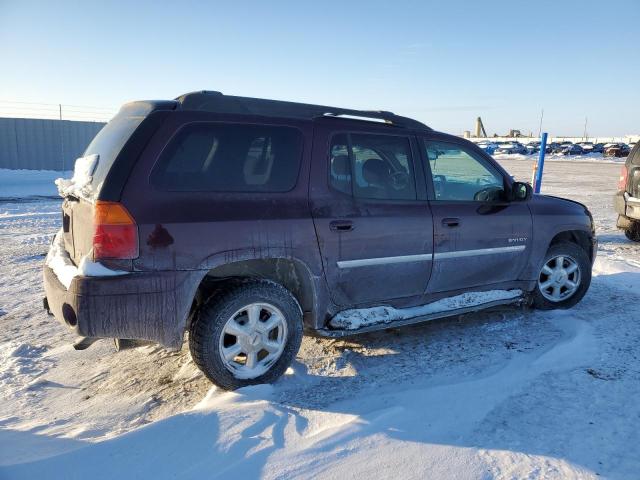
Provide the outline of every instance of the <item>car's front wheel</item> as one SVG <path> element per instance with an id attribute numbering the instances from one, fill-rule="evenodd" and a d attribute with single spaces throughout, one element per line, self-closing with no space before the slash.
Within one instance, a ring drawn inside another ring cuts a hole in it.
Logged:
<path id="1" fill-rule="evenodd" d="M 637 242 L 640 242 L 640 221 L 633 221 L 628 228 L 624 231 L 625 235 L 629 240 Z"/>
<path id="2" fill-rule="evenodd" d="M 578 244 L 567 242 L 563 242 L 552 245 L 547 252 L 541 266 L 538 276 L 536 288 L 533 293 L 533 307 L 545 310 L 570 308 L 579 302 L 585 295 L 590 285 L 591 279 L 591 263 L 585 251 Z"/>
<path id="3" fill-rule="evenodd" d="M 224 389 L 231 390 L 249 385 L 273 382 L 285 372 L 299 350 L 303 331 L 301 307 L 291 293 L 281 285 L 266 281 L 248 281 L 238 283 L 210 299 L 200 310 L 191 324 L 189 339 L 189 347 L 195 363 L 213 383 Z"/>

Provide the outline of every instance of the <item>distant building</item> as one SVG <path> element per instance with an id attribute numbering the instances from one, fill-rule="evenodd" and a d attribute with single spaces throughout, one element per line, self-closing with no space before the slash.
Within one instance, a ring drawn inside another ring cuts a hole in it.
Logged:
<path id="1" fill-rule="evenodd" d="M 486 138 L 487 136 L 481 117 L 477 117 L 475 127 L 475 137 L 478 138 Z"/>

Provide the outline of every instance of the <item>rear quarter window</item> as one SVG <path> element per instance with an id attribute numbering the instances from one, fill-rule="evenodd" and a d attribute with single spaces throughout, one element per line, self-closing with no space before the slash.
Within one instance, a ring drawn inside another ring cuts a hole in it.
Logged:
<path id="1" fill-rule="evenodd" d="M 132 115 L 118 114 L 103 127 L 94 138 L 85 151 L 83 156 L 98 155 L 99 159 L 91 180 L 91 184 L 96 193 L 100 189 L 116 158 L 133 133 L 145 118 L 146 112 L 142 115 Z"/>
<path id="2" fill-rule="evenodd" d="M 182 127 L 166 146 L 152 171 L 150 178 L 152 185 L 170 191 L 254 192 L 287 192 L 295 186 L 298 175 L 302 150 L 302 133 L 295 128 L 282 126 L 200 123 L 194 123 Z"/>

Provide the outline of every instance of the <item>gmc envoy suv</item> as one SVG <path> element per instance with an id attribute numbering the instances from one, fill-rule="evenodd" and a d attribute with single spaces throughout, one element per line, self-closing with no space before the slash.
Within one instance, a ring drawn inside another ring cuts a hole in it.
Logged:
<path id="1" fill-rule="evenodd" d="M 596 248 L 593 220 L 584 204 L 532 193 L 530 185 L 515 181 L 498 163 L 468 140 L 435 131 L 420 122 L 383 111 L 367 111 L 225 95 L 211 90 L 186 94 L 172 101 L 142 101 L 126 104 L 99 133 L 76 164 L 73 179 L 56 181 L 63 198 L 61 231 L 55 236 L 44 266 L 45 308 L 88 344 L 99 338 L 145 340 L 180 349 L 186 330 L 193 360 L 212 382 L 227 389 L 276 380 L 286 370 L 299 349 L 303 333 L 334 337 L 410 324 L 506 304 L 525 303 L 539 309 L 568 308 L 580 301 L 589 287 Z"/>

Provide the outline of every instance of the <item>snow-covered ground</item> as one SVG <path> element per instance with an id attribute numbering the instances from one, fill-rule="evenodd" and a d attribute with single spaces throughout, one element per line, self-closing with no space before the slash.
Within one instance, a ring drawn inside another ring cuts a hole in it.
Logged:
<path id="1" fill-rule="evenodd" d="M 602 154 L 598 153 L 590 153 L 592 154 L 574 155 L 550 154 L 545 154 L 545 161 L 558 162 L 588 162 L 607 163 L 624 164 L 626 157 L 606 157 Z M 510 161 L 533 162 L 537 160 L 539 154 L 537 153 L 533 155 L 513 154 L 494 154 L 492 157 L 499 161 Z"/>
<path id="2" fill-rule="evenodd" d="M 71 348 L 72 337 L 41 309 L 40 268 L 60 220 L 60 202 L 41 198 L 0 200 L 0 479 L 71 478 L 406 478 L 455 479 L 594 478 L 638 479 L 640 471 L 640 245 L 630 243 L 616 228 L 611 202 L 620 168 L 616 163 L 551 161 L 545 167 L 543 193 L 570 197 L 588 204 L 598 225 L 600 248 L 591 289 L 577 308 L 560 312 L 527 311 L 512 307 L 339 340 L 305 338 L 294 367 L 277 384 L 253 387 L 230 393 L 213 389 L 192 363 L 186 349 L 176 354 L 152 345 L 116 353 L 107 340 L 78 353 Z M 530 179 L 532 158 L 499 159 L 518 179 Z"/>

